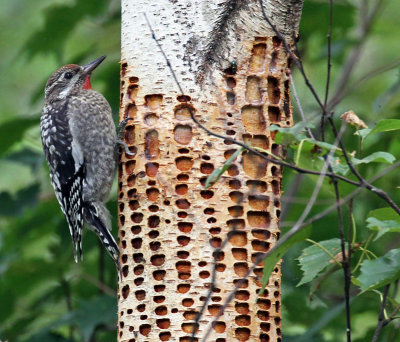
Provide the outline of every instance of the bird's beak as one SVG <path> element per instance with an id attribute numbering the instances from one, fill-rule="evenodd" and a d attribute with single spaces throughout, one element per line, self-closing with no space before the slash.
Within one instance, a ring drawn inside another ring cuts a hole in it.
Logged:
<path id="1" fill-rule="evenodd" d="M 106 58 L 106 56 L 102 56 L 83 66 L 82 67 L 83 72 L 88 75 L 90 75 L 93 70 Z"/>

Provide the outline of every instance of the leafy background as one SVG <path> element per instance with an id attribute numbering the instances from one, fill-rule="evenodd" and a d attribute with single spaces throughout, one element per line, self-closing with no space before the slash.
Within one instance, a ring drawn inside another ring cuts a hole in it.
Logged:
<path id="1" fill-rule="evenodd" d="M 48 170 L 42 153 L 38 127 L 45 83 L 50 74 L 61 65 L 71 63 L 85 63 L 105 53 L 108 57 L 93 77 L 93 86 L 104 94 L 111 104 L 115 115 L 118 109 L 120 30 L 120 6 L 118 1 L 95 0 L 0 0 L 0 41 L 3 48 L 0 58 L 0 298 L 0 340 L 12 342 L 116 341 L 116 274 L 110 258 L 104 255 L 94 234 L 89 233 L 84 235 L 84 263 L 75 264 L 68 229 L 49 183 Z M 298 258 L 307 260 L 307 253 L 321 253 L 306 248 L 316 247 L 308 242 L 302 242 L 291 248 L 286 254 L 283 265 L 283 332 L 285 341 L 342 341 L 345 336 L 345 320 L 343 300 L 343 272 L 337 267 L 328 265 L 310 282 L 304 281 L 304 262 L 300 267 Z M 353 109 L 372 129 L 380 119 L 398 118 L 400 113 L 400 84 L 398 62 L 393 67 L 358 85 L 335 109 L 335 119 L 339 126 L 339 114 Z M 400 3 L 395 0 L 386 0 L 369 33 L 349 82 L 354 83 L 370 71 L 399 59 L 398 44 Z M 300 33 L 300 49 L 308 75 L 320 96 L 325 92 L 327 44 L 326 39 L 329 8 L 328 0 L 305 0 Z M 358 43 L 361 0 L 335 1 L 332 53 L 332 90 L 349 53 Z M 354 341 L 370 340 L 376 325 L 380 301 L 379 292 L 370 291 L 360 294 L 352 287 L 352 320 Z M 287 229 L 300 215 L 316 182 L 316 177 L 302 176 L 302 187 L 293 192 L 300 179 L 293 171 L 285 169 L 283 229 Z M 364 243 L 370 235 L 373 222 L 367 222 L 368 212 L 387 206 L 375 196 L 364 191 L 353 203 L 357 243 Z M 390 152 L 398 161 L 400 154 L 399 134 L 395 131 L 376 134 L 364 139 L 363 156 L 379 151 Z M 309 239 L 317 242 L 338 238 L 337 216 L 333 213 L 308 227 Z M 311 120 L 319 115 L 317 106 L 300 75 L 294 71 L 297 90 L 305 113 Z M 368 247 L 378 257 L 399 247 L 399 235 L 393 232 L 385 234 Z M 399 202 L 397 172 L 392 172 L 375 183 Z M 311 214 L 315 214 L 333 202 L 333 186 L 326 181 Z M 358 150 L 360 138 L 353 134 L 356 129 L 348 127 L 343 139 L 349 151 Z M 387 165 L 380 163 L 359 164 L 360 171 L 368 179 Z M 395 320 L 382 332 L 381 341 L 394 341 L 399 325 Z M 115 188 L 109 206 L 111 212 L 116 213 L 116 193 Z M 341 184 L 341 194 L 347 194 L 354 190 L 352 186 Z M 345 207 L 345 228 L 351 226 L 348 211 Z M 392 251 L 387 260 L 395 260 L 396 253 Z M 327 279 L 318 277 L 322 272 L 329 272 Z M 305 284 L 297 286 L 301 279 Z M 319 256 L 326 261 L 323 253 Z"/>
<path id="2" fill-rule="evenodd" d="M 84 235 L 84 262 L 77 264 L 73 262 L 71 238 L 49 182 L 48 169 L 44 159 L 40 140 L 39 121 L 43 98 L 44 85 L 51 73 L 62 65 L 71 63 L 84 64 L 102 55 L 108 56 L 92 78 L 92 85 L 104 94 L 111 104 L 117 121 L 119 78 L 120 31 L 120 1 L 99 0 L 95 1 L 23 0 L 14 1 L 0 0 L 0 41 L 3 48 L 0 60 L 0 101 L 1 105 L 0 130 L 0 341 L 116 341 L 116 272 L 111 260 L 99 246 L 96 236 L 90 232 Z M 116 190 L 108 206 L 112 213 L 116 213 Z"/>

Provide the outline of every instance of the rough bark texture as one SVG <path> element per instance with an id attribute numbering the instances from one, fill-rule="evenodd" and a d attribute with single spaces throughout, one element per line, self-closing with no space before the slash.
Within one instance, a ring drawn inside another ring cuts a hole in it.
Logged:
<path id="1" fill-rule="evenodd" d="M 197 127 L 190 117 L 189 105 L 200 122 L 213 131 L 265 149 L 277 155 L 283 154 L 268 128 L 271 123 L 289 127 L 292 123 L 287 72 L 288 58 L 286 51 L 263 19 L 257 1 L 227 1 L 221 6 L 215 1 L 161 1 L 156 3 L 123 0 L 123 11 L 120 119 L 133 117 L 126 129 L 125 139 L 136 157 L 122 157 L 119 169 L 119 214 L 122 279 L 119 284 L 119 341 L 189 341 L 196 317 L 208 296 L 215 261 L 217 277 L 214 290 L 202 316 L 196 336 L 200 340 L 237 282 L 246 272 L 257 254 L 267 251 L 279 238 L 280 193 L 282 169 L 248 152 L 241 155 L 222 178 L 208 190 L 204 188 L 206 178 L 216 168 L 220 167 L 238 147 L 228 142 L 212 137 Z M 264 295 L 258 296 L 263 265 L 259 265 L 247 280 L 212 328 L 208 341 L 281 341 L 280 265 L 275 268 Z M 289 40 L 297 29 L 302 1 L 272 1 L 265 1 L 266 12 Z M 185 94 L 180 93 L 143 17 L 143 12 L 147 13 L 156 35 L 175 71 Z M 225 239 L 230 241 L 218 252 Z"/>

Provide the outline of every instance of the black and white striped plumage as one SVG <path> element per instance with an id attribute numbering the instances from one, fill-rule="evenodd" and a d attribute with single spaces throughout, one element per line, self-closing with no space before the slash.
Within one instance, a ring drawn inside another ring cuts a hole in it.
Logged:
<path id="1" fill-rule="evenodd" d="M 73 242 L 75 261 L 82 255 L 82 229 L 84 222 L 97 234 L 120 270 L 120 265 L 118 259 L 119 252 L 118 247 L 111 233 L 111 222 L 109 213 L 105 206 L 114 178 L 116 166 L 116 147 L 117 139 L 110 106 L 104 97 L 90 88 L 90 74 L 100 64 L 104 56 L 84 66 L 80 66 L 72 64 L 60 68 L 50 77 L 46 85 L 45 96 L 45 104 L 41 118 L 41 135 L 45 156 L 49 164 L 51 181 L 62 210 L 67 220 Z"/>

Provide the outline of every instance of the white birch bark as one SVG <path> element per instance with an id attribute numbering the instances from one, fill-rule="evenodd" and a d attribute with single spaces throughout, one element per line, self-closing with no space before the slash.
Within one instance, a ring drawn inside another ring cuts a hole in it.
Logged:
<path id="1" fill-rule="evenodd" d="M 258 298 L 262 265 L 254 271 L 215 323 L 214 319 L 226 298 L 249 267 L 257 253 L 267 251 L 279 238 L 280 190 L 281 168 L 248 153 L 238 158 L 221 179 L 209 189 L 204 189 L 205 178 L 216 168 L 220 168 L 237 147 L 227 142 L 209 135 L 197 127 L 190 117 L 188 106 L 194 111 L 197 119 L 211 130 L 279 154 L 280 150 L 268 129 L 270 123 L 288 126 L 292 124 L 287 73 L 288 63 L 287 53 L 263 17 L 258 1 L 164 0 L 158 1 L 122 0 L 121 118 L 132 117 L 124 138 L 136 156 L 121 158 L 119 178 L 119 212 L 121 259 L 123 277 L 119 284 L 119 341 L 189 341 L 196 317 L 208 295 L 215 258 L 217 266 L 215 289 L 200 320 L 196 337 L 199 342 L 210 328 L 207 341 L 280 341 L 280 271 L 279 264 L 271 278 L 266 293 Z M 290 44 L 297 32 L 303 1 L 264 0 L 265 13 Z M 145 18 L 145 13 L 183 90 L 181 94 L 164 57 L 152 35 Z M 214 254 L 228 236 L 230 240 L 219 255 Z"/>
<path id="2" fill-rule="evenodd" d="M 152 37 L 145 18 L 146 14 L 160 44 L 186 92 L 192 94 L 199 99 L 204 93 L 204 87 L 200 88 L 195 80 L 200 67 L 211 62 L 203 60 L 206 54 L 211 52 L 216 65 L 209 65 L 210 69 L 217 72 L 228 67 L 231 61 L 240 61 L 247 54 L 241 43 L 251 41 L 255 37 L 274 36 L 273 31 L 263 17 L 257 0 L 248 1 L 178 0 L 147 1 L 143 0 L 122 0 L 122 62 L 128 63 L 130 73 L 142 76 L 140 85 L 150 93 L 163 93 L 167 89 L 178 92 L 175 82 L 163 56 Z M 286 38 L 290 42 L 297 32 L 302 8 L 302 0 L 264 0 L 265 12 L 276 27 Z M 206 81 L 206 90 L 213 92 L 213 87 Z M 207 47 L 213 44 L 214 49 L 207 52 Z M 214 42 L 216 35 L 221 35 L 221 39 Z M 230 15 L 226 14 L 227 10 L 233 11 Z M 218 26 L 223 29 L 215 31 Z"/>

